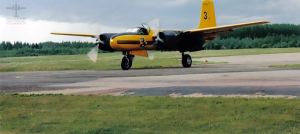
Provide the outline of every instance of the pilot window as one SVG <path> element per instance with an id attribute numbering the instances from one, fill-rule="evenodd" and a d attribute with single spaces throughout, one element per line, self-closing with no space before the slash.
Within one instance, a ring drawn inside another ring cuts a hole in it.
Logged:
<path id="1" fill-rule="evenodd" d="M 148 30 L 144 28 L 140 28 L 138 31 L 138 34 L 141 35 L 148 35 Z"/>
<path id="2" fill-rule="evenodd" d="M 133 29 L 128 29 L 126 32 L 128 33 L 140 35 L 148 35 L 149 34 L 147 29 L 145 28 L 135 28 Z"/>

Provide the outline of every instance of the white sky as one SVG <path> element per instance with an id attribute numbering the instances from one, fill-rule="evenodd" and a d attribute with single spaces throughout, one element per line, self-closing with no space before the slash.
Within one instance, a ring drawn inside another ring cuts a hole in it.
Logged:
<path id="1" fill-rule="evenodd" d="M 74 23 L 62 22 L 44 21 L 38 20 L 40 21 L 25 20 L 25 24 L 11 24 L 12 19 L 8 19 L 1 17 L 0 18 L 0 41 L 10 41 L 14 42 L 15 41 L 30 42 L 35 43 L 33 42 L 55 41 L 59 42 L 64 41 L 89 41 L 94 42 L 95 40 L 96 39 L 88 38 L 73 37 L 52 35 L 49 33 L 54 32 L 73 32 L 78 33 L 78 32 L 90 34 L 94 34 L 96 35 L 105 32 L 121 32 L 125 30 L 121 28 L 120 28 L 105 26 L 100 24 L 92 23 Z"/>
<path id="2" fill-rule="evenodd" d="M 55 41 L 94 41 L 94 39 L 86 38 L 58 36 L 49 35 L 50 32 L 70 32 L 96 34 L 107 32 L 122 32 L 124 29 L 138 26 L 142 23 L 156 18 L 160 19 L 162 29 L 191 29 L 196 27 L 199 22 L 199 15 L 201 7 L 201 0 L 86 0 L 0 0 L 0 41 L 21 41 L 32 42 Z M 299 15 L 300 9 L 300 0 L 215 0 L 217 19 L 219 25 L 245 22 L 266 19 L 276 23 L 287 23 L 300 24 L 300 19 Z M 6 8 L 13 5 L 15 1 L 27 8 L 19 13 L 21 16 L 26 18 L 26 24 L 22 25 L 13 25 L 8 23 L 10 18 L 15 14 Z"/>

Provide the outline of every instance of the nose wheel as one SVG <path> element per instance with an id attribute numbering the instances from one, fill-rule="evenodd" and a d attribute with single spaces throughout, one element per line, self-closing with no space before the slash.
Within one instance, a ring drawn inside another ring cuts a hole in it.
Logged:
<path id="1" fill-rule="evenodd" d="M 122 58 L 121 67 L 123 70 L 129 70 L 132 66 L 133 61 L 134 57 L 133 55 L 126 55 Z"/>
<path id="2" fill-rule="evenodd" d="M 190 55 L 182 53 L 182 64 L 184 68 L 190 68 L 192 65 L 192 57 Z"/>

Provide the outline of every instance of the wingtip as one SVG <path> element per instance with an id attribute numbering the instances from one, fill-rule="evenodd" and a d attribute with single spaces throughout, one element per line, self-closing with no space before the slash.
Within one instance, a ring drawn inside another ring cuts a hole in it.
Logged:
<path id="1" fill-rule="evenodd" d="M 49 34 L 56 35 L 60 35 L 60 33 L 52 32 Z"/>
<path id="2" fill-rule="evenodd" d="M 266 24 L 267 24 L 272 22 L 268 20 L 264 20 L 259 22 Z"/>

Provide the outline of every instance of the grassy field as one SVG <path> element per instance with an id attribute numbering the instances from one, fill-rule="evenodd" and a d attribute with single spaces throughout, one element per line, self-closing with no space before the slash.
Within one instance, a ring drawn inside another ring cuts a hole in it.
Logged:
<path id="1" fill-rule="evenodd" d="M 271 67 L 277 68 L 281 68 L 292 69 L 300 69 L 300 64 L 289 64 L 285 65 L 272 65 Z"/>
<path id="2" fill-rule="evenodd" d="M 89 61 L 86 55 L 78 55 L 56 56 L 48 56 L 32 57 L 28 57 L 0 58 L 0 72 L 28 71 L 45 71 L 68 70 L 101 70 L 120 69 L 120 61 L 122 57 L 122 53 L 105 53 L 99 55 L 99 59 L 97 63 L 93 63 Z M 146 58 L 136 57 L 134 63 L 133 68 L 139 69 L 144 68 L 152 68 L 175 67 L 181 67 L 180 58 L 181 58 L 181 54 L 177 52 L 155 52 L 151 53 L 156 57 L 153 61 Z M 253 49 L 231 50 L 219 50 L 203 51 L 192 53 L 193 58 L 214 57 L 228 56 L 245 55 L 269 54 L 278 53 L 289 53 L 300 52 L 300 48 L 287 48 L 279 49 Z M 207 63 L 199 62 L 195 62 L 194 65 L 205 64 L 218 64 L 209 62 Z"/>
<path id="3" fill-rule="evenodd" d="M 48 95 L 39 96 L 6 95 L 0 95 L 0 134 L 29 133 L 39 133 L 52 134 L 56 133 L 77 134 L 85 133 L 92 134 L 148 134 L 178 134 L 215 133 L 219 134 L 226 133 L 230 134 L 235 133 L 247 133 L 282 134 L 287 133 L 296 134 L 300 132 L 300 99 L 270 99 L 222 98 L 180 98 L 158 97 L 120 97 L 76 96 Z"/>

